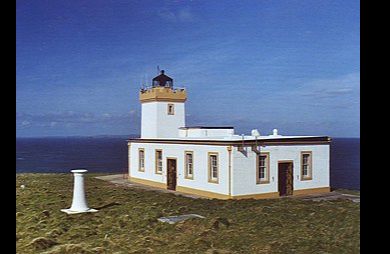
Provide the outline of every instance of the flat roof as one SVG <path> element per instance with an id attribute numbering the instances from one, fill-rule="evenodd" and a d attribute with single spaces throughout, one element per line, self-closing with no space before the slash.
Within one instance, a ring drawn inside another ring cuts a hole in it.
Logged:
<path id="1" fill-rule="evenodd" d="M 129 142 L 151 143 L 155 143 L 188 144 L 209 144 L 232 145 L 239 145 L 244 142 L 245 145 L 256 144 L 256 143 L 261 144 L 300 144 L 305 143 L 309 144 L 314 143 L 330 143 L 331 138 L 327 136 L 275 136 L 272 135 L 268 136 L 261 136 L 256 138 L 252 136 L 244 136 L 244 140 L 240 135 L 232 135 L 234 136 L 212 137 L 185 137 L 163 138 L 138 138 L 126 140 Z"/>
<path id="2" fill-rule="evenodd" d="M 234 127 L 228 126 L 188 126 L 184 127 L 180 127 L 179 129 L 234 129 Z"/>

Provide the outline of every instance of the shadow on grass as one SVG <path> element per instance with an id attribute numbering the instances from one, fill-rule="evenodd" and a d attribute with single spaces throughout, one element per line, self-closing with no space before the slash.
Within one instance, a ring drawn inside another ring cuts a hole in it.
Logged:
<path id="1" fill-rule="evenodd" d="M 93 208 L 99 210 L 106 208 L 118 205 L 119 205 L 121 204 L 117 202 L 113 202 L 108 204 L 98 207 Z"/>

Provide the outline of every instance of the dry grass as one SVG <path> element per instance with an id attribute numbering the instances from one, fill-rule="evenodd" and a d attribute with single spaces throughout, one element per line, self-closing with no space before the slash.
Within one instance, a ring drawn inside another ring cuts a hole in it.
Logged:
<path id="1" fill-rule="evenodd" d="M 93 178 L 91 174 L 87 175 L 86 184 L 89 206 L 93 208 L 100 208 L 99 212 L 95 213 L 68 215 L 59 210 L 63 208 L 68 208 L 71 204 L 73 180 L 71 174 L 17 174 L 16 189 L 17 200 L 16 215 L 17 224 L 16 243 L 18 253 L 166 253 L 360 253 L 360 205 L 347 200 L 324 201 L 318 202 L 293 199 L 253 200 L 220 200 L 192 199 L 171 194 L 121 187 Z M 207 219 L 192 219 L 172 225 L 158 222 L 157 217 L 175 215 L 196 212 Z M 19 188 L 23 184 L 25 188 Z"/>

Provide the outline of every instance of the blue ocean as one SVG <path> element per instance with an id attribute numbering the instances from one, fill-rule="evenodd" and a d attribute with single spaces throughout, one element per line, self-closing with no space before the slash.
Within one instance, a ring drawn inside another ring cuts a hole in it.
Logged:
<path id="1" fill-rule="evenodd" d="M 65 173 L 74 168 L 86 168 L 91 172 L 99 172 L 126 173 L 127 167 L 127 144 L 126 139 L 135 136 L 119 137 L 64 137 L 42 138 L 16 138 L 16 173 L 38 172 L 53 173 Z M 360 190 L 360 138 L 334 138 L 331 145 L 331 187 L 358 190 Z"/>

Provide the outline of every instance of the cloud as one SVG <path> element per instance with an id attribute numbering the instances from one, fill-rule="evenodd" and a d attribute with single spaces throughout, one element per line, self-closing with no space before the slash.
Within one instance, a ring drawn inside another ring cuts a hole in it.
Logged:
<path id="1" fill-rule="evenodd" d="M 159 16 L 163 19 L 167 21 L 174 22 L 178 21 L 177 20 L 175 13 L 167 9 L 163 9 L 158 12 L 158 16 Z"/>
<path id="2" fill-rule="evenodd" d="M 56 112 L 52 112 L 39 114 L 17 113 L 16 117 L 17 127 L 22 128 L 33 127 L 56 128 L 71 128 L 79 126 L 87 126 L 99 124 L 103 127 L 113 125 L 127 124 L 131 121 L 135 121 L 138 117 L 136 110 L 132 110 L 128 112 L 116 114 L 110 113 L 96 114 L 88 112 L 76 112 L 72 111 Z"/>
<path id="3" fill-rule="evenodd" d="M 331 79 L 323 79 L 310 81 L 303 84 L 300 88 L 295 91 L 296 95 L 299 96 L 313 98 L 321 100 L 326 99 L 341 99 L 338 97 L 344 97 L 353 96 L 358 99 L 360 95 L 360 73 L 352 73 L 343 76 Z"/>
<path id="4" fill-rule="evenodd" d="M 186 22 L 192 22 L 194 19 L 193 14 L 187 9 L 181 9 L 183 10 L 179 10 L 177 17 L 178 17 L 179 21 Z"/>
<path id="5" fill-rule="evenodd" d="M 21 127 L 27 127 L 31 125 L 30 121 L 25 120 L 21 122 Z"/>
<path id="6" fill-rule="evenodd" d="M 191 11 L 187 8 L 185 8 L 177 10 L 173 10 L 169 8 L 166 7 L 158 11 L 158 16 L 162 18 L 164 20 L 170 22 L 190 22 L 194 21 L 194 16 Z"/>

